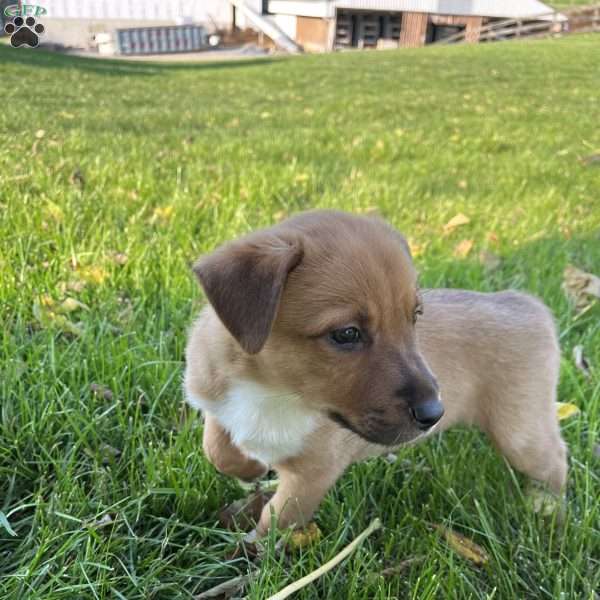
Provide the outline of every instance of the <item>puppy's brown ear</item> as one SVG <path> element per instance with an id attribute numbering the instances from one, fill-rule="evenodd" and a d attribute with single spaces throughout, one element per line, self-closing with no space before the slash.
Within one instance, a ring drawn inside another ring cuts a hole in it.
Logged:
<path id="1" fill-rule="evenodd" d="M 300 239 L 291 237 L 288 239 L 270 232 L 259 232 L 237 241 L 231 242 L 219 248 L 213 253 L 200 259 L 195 265 L 193 269 L 199 280 L 209 301 L 224 325 L 245 351 L 251 354 L 258 353 L 264 345 L 269 335 L 277 313 L 282 292 L 288 275 L 301 261 L 303 252 Z"/>

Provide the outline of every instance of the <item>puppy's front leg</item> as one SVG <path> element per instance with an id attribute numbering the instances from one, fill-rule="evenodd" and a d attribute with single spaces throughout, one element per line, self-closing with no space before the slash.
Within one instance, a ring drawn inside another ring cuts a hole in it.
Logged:
<path id="1" fill-rule="evenodd" d="M 343 473 L 347 465 L 325 460 L 320 456 L 308 456 L 291 459 L 280 465 L 276 465 L 275 469 L 279 476 L 279 483 L 275 494 L 263 509 L 256 531 L 258 536 L 264 536 L 271 526 L 272 514 L 274 514 L 278 527 L 282 529 L 292 526 L 302 527 L 308 523 L 324 497 L 328 491 Z"/>
<path id="2" fill-rule="evenodd" d="M 231 440 L 229 433 L 210 415 L 206 413 L 205 418 L 203 441 L 203 450 L 208 459 L 221 473 L 247 481 L 251 481 L 264 475 L 268 469 L 266 465 L 245 455 Z"/>

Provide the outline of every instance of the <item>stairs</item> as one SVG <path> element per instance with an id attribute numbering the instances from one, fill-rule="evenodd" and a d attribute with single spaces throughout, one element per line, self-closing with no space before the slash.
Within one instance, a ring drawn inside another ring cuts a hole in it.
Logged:
<path id="1" fill-rule="evenodd" d="M 267 36 L 274 42 L 277 47 L 289 53 L 294 54 L 300 53 L 302 50 L 300 46 L 286 35 L 269 17 L 259 13 L 247 5 L 245 0 L 228 0 L 254 27 Z"/>

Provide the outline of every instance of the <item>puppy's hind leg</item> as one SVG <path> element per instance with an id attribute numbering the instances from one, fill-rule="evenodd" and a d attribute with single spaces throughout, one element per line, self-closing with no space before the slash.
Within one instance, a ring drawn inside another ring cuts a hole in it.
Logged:
<path id="1" fill-rule="evenodd" d="M 497 448 L 507 459 L 512 466 L 530 478 L 546 485 L 554 494 L 563 494 L 567 477 L 567 448 L 561 437 L 556 412 L 553 390 L 542 389 L 534 390 L 529 389 L 527 395 L 515 394 L 515 390 L 508 390 L 494 399 L 492 412 L 485 421 L 483 428 L 488 434 Z"/>

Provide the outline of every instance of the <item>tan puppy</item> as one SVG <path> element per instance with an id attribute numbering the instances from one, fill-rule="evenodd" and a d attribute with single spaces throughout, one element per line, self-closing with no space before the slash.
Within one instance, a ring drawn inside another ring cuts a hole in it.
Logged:
<path id="1" fill-rule="evenodd" d="M 316 211 L 298 215 L 278 225 L 224 245 L 198 262 L 195 269 L 209 301 L 192 328 L 187 349 L 185 388 L 188 402 L 205 413 L 204 450 L 209 459 L 221 472 L 247 480 L 260 476 L 271 466 L 279 475 L 278 491 L 264 508 L 257 529 L 259 536 L 268 530 L 273 512 L 280 527 L 306 524 L 327 492 L 351 463 L 417 440 L 458 423 L 474 424 L 484 431 L 515 468 L 561 493 L 566 479 L 566 451 L 558 427 L 554 406 L 560 355 L 553 320 L 546 306 L 532 297 L 512 291 L 488 294 L 456 290 L 429 290 L 421 294 L 407 244 L 399 234 L 381 220 L 331 211 Z"/>

